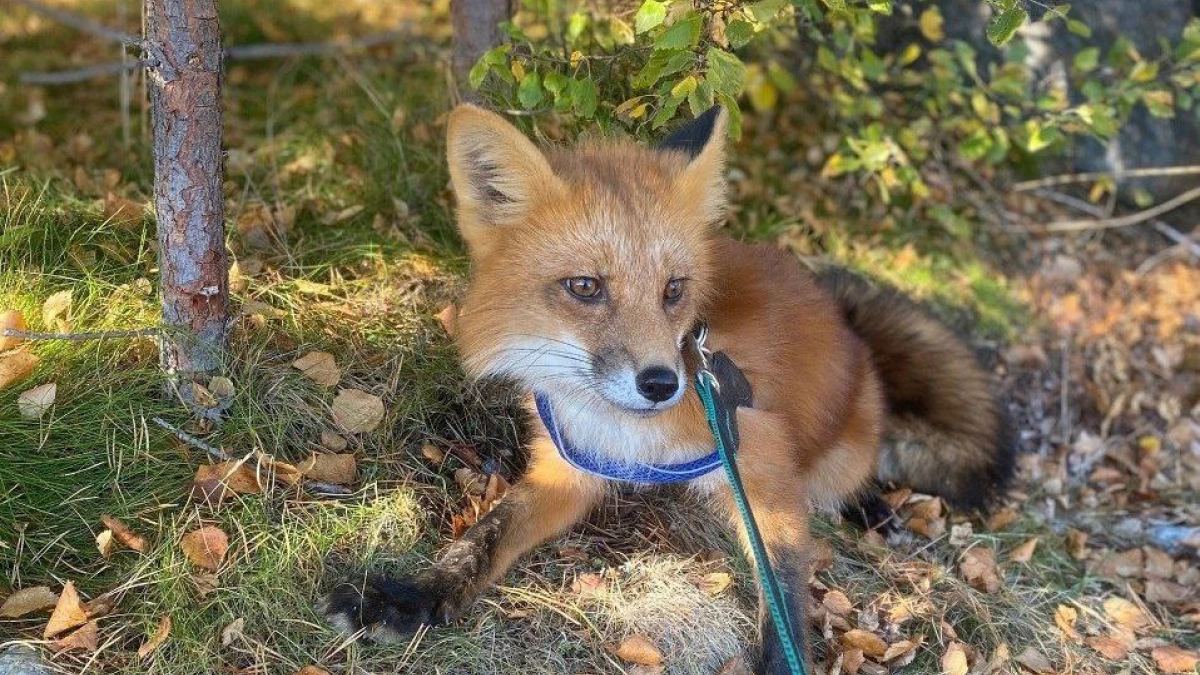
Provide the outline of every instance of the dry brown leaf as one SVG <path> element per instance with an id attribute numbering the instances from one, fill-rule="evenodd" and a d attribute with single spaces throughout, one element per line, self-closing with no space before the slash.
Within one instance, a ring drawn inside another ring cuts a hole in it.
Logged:
<path id="1" fill-rule="evenodd" d="M 27 419 L 40 419 L 55 403 L 57 387 L 56 383 L 47 383 L 22 392 L 18 398 L 18 406 L 21 416 Z"/>
<path id="2" fill-rule="evenodd" d="M 105 616 L 112 612 L 116 607 L 116 599 L 111 593 L 103 594 L 84 604 L 84 609 L 89 619 L 94 619 Z"/>
<path id="3" fill-rule="evenodd" d="M 231 379 L 223 376 L 215 376 L 210 379 L 208 386 L 211 393 L 219 399 L 232 399 L 236 394 L 236 389 Z"/>
<path id="4" fill-rule="evenodd" d="M 42 305 L 42 318 L 44 327 L 50 331 L 70 332 L 71 326 L 72 290 L 64 290 L 51 295 Z"/>
<path id="5" fill-rule="evenodd" d="M 300 370 L 303 375 L 318 385 L 324 387 L 333 387 L 341 380 L 341 373 L 332 354 L 321 351 L 311 351 L 299 358 L 292 364 L 294 368 Z"/>
<path id="6" fill-rule="evenodd" d="M 576 594 L 585 595 L 599 593 L 606 589 L 606 584 L 603 577 L 599 574 L 595 573 L 584 573 L 575 578 L 572 584 L 572 589 Z"/>
<path id="7" fill-rule="evenodd" d="M 171 630 L 172 622 L 170 616 L 162 616 L 155 632 L 149 639 L 138 648 L 137 653 L 138 657 L 144 659 L 158 649 L 167 639 Z"/>
<path id="8" fill-rule="evenodd" d="M 272 456 L 264 454 L 260 452 L 257 456 L 257 460 L 261 471 L 274 479 L 287 485 L 295 485 L 299 484 L 302 478 L 301 472 L 297 466 L 277 460 Z"/>
<path id="9" fill-rule="evenodd" d="M 1037 673 L 1052 673 L 1054 670 L 1053 664 L 1041 653 L 1031 646 L 1027 648 L 1017 656 L 1015 660 L 1023 666 Z"/>
<path id="10" fill-rule="evenodd" d="M 88 617 L 73 583 L 68 580 L 59 596 L 53 612 L 43 632 L 43 638 L 48 639 L 71 629 L 82 625 L 87 622 Z"/>
<path id="11" fill-rule="evenodd" d="M 1013 548 L 1009 555 L 1009 560 L 1013 562 L 1018 562 L 1023 563 L 1031 560 L 1039 541 L 1039 537 L 1032 537 L 1016 547 Z"/>
<path id="12" fill-rule="evenodd" d="M 58 596 L 46 586 L 36 586 L 21 589 L 14 592 L 0 604 L 0 618 L 18 618 L 54 607 L 58 600 Z"/>
<path id="13" fill-rule="evenodd" d="M 1151 619 L 1135 604 L 1123 598 L 1113 597 L 1105 600 L 1103 606 L 1104 612 L 1113 623 L 1124 629 L 1135 632 L 1149 624 Z"/>
<path id="14" fill-rule="evenodd" d="M 141 202 L 136 201 L 116 195 L 110 192 L 106 196 L 104 202 L 104 213 L 106 220 L 115 225 L 122 226 L 140 225 L 145 217 L 145 205 Z"/>
<path id="15" fill-rule="evenodd" d="M 958 642 L 952 642 L 943 654 L 940 661 L 942 671 L 943 675 L 967 675 L 969 668 L 967 656 L 962 643 Z"/>
<path id="16" fill-rule="evenodd" d="M 1156 647 L 1151 651 L 1151 655 L 1162 672 L 1167 673 L 1194 673 L 1200 659 L 1195 651 L 1185 650 L 1172 645 Z"/>
<path id="17" fill-rule="evenodd" d="M 105 529 L 98 534 L 95 539 L 98 551 L 103 558 L 108 558 L 113 551 L 116 545 L 114 534 L 111 530 Z"/>
<path id="18" fill-rule="evenodd" d="M 888 644 L 881 638 L 870 631 L 859 629 L 852 629 L 841 636 L 841 643 L 850 649 L 861 649 L 864 654 L 873 658 L 880 658 L 886 653 Z"/>
<path id="19" fill-rule="evenodd" d="M 458 311 L 457 307 L 452 303 L 443 308 L 437 315 L 437 319 L 447 334 L 453 338 L 457 327 Z"/>
<path id="20" fill-rule="evenodd" d="M 237 494 L 257 494 L 263 490 L 255 470 L 242 461 L 226 461 L 215 464 L 203 464 L 199 466 L 193 480 L 192 493 L 192 500 L 214 505 Z"/>
<path id="21" fill-rule="evenodd" d="M 915 656 L 920 643 L 908 640 L 901 640 L 890 645 L 880 660 L 884 662 L 898 661 L 890 664 L 893 668 L 906 666 Z"/>
<path id="22" fill-rule="evenodd" d="M 348 447 L 348 443 L 345 438 L 336 433 L 326 430 L 322 430 L 320 437 L 320 444 L 325 448 L 335 452 L 341 452 Z"/>
<path id="23" fill-rule="evenodd" d="M 421 448 L 421 453 L 424 458 L 431 463 L 437 465 L 441 465 L 445 458 L 445 454 L 441 450 L 431 443 L 424 443 Z"/>
<path id="24" fill-rule="evenodd" d="M 509 483 L 498 473 L 493 473 L 489 474 L 483 496 L 483 507 L 485 511 L 490 511 L 494 506 L 506 493 L 509 487 Z"/>
<path id="25" fill-rule="evenodd" d="M 845 593 L 839 590 L 830 590 L 825 596 L 822 601 L 822 605 L 831 613 L 838 616 L 845 617 L 849 615 L 853 610 L 853 604 Z"/>
<path id="26" fill-rule="evenodd" d="M 1174 574 L 1174 560 L 1171 555 L 1157 548 L 1151 547 L 1144 547 L 1144 573 L 1147 578 L 1160 579 L 1170 579 Z"/>
<path id="27" fill-rule="evenodd" d="M 354 454 L 335 454 L 313 453 L 310 458 L 297 466 L 300 473 L 304 476 L 313 480 L 340 485 L 353 485 L 357 479 L 357 461 Z"/>
<path id="28" fill-rule="evenodd" d="M 386 412 L 382 401 L 379 397 L 357 389 L 343 389 L 337 395 L 332 405 L 333 420 L 345 431 L 349 433 L 363 433 L 372 431 L 380 425 Z"/>
<path id="29" fill-rule="evenodd" d="M 717 571 L 706 574 L 702 579 L 699 585 L 702 590 L 707 594 L 711 596 L 716 596 L 721 594 L 733 584 L 733 577 L 729 573 Z"/>
<path id="30" fill-rule="evenodd" d="M 856 648 L 846 650 L 842 654 L 842 672 L 846 675 L 857 675 L 865 660 L 865 656 L 863 650 Z"/>
<path id="31" fill-rule="evenodd" d="M 1087 552 L 1086 545 L 1089 537 L 1088 533 L 1074 529 L 1069 529 L 1065 537 L 1065 543 L 1068 553 L 1076 560 L 1084 560 L 1087 556 Z"/>
<path id="32" fill-rule="evenodd" d="M 90 653 L 96 652 L 98 648 L 98 625 L 96 621 L 88 621 L 77 630 L 62 638 L 55 640 L 54 648 L 59 651 L 82 651 Z"/>
<path id="33" fill-rule="evenodd" d="M 944 518 L 934 518 L 930 519 L 922 517 L 913 517 L 906 522 L 906 526 L 914 532 L 929 539 L 936 539 L 944 534 L 946 529 L 946 522 Z"/>
<path id="34" fill-rule="evenodd" d="M 1076 609 L 1067 605 L 1060 605 L 1056 608 L 1054 617 L 1055 623 L 1059 630 L 1068 638 L 1074 641 L 1079 641 L 1081 637 L 1074 627 L 1078 619 L 1078 613 Z"/>
<path id="35" fill-rule="evenodd" d="M 1110 579 L 1134 577 L 1141 577 L 1144 569 L 1144 555 L 1141 549 L 1132 549 L 1127 551 L 1110 553 L 1103 558 L 1095 567 L 1095 573 L 1099 575 Z"/>
<path id="36" fill-rule="evenodd" d="M 1109 636 L 1098 636 L 1086 638 L 1086 644 L 1109 660 L 1116 661 L 1123 661 L 1126 657 L 1129 650 L 1129 646 L 1125 641 Z"/>
<path id="37" fill-rule="evenodd" d="M 313 665 L 309 665 L 296 672 L 295 675 L 331 675 L 328 671 Z"/>
<path id="38" fill-rule="evenodd" d="M 189 577 L 193 584 L 199 597 L 205 598 L 217 589 L 219 584 L 219 579 L 217 574 L 208 572 L 195 572 Z"/>
<path id="39" fill-rule="evenodd" d="M 17 310 L 8 310 L 0 314 L 0 352 L 6 351 L 15 347 L 24 340 L 20 337 L 7 337 L 2 334 L 5 329 L 23 330 L 27 330 L 28 326 L 21 312 Z"/>
<path id="40" fill-rule="evenodd" d="M 20 350 L 0 355 L 0 392 L 13 384 L 22 380 L 34 372 L 40 360 L 37 356 L 21 348 Z"/>
<path id="41" fill-rule="evenodd" d="M 638 633 L 625 639 L 612 650 L 617 657 L 626 662 L 649 666 L 656 666 L 663 664 L 663 656 L 659 649 L 646 637 Z"/>
<path id="42" fill-rule="evenodd" d="M 205 526 L 189 533 L 181 539 L 181 547 L 184 553 L 191 562 L 198 567 L 211 571 L 217 571 L 229 547 L 228 537 L 220 528 L 213 526 Z"/>
<path id="43" fill-rule="evenodd" d="M 923 499 L 913 502 L 908 505 L 908 512 L 912 517 L 923 518 L 929 520 L 943 518 L 945 514 L 944 501 L 939 497 L 932 497 L 927 499 Z"/>
<path id="44" fill-rule="evenodd" d="M 993 593 L 1000 589 L 1001 581 L 998 576 L 993 551 L 982 547 L 974 547 L 966 551 L 960 564 L 960 569 L 964 578 L 970 585 L 978 590 L 988 593 Z"/>
<path id="45" fill-rule="evenodd" d="M 220 642 L 222 646 L 227 647 L 231 645 L 235 640 L 239 639 L 243 636 L 243 632 L 245 621 L 245 617 L 239 617 L 224 627 L 221 632 Z"/>
<path id="46" fill-rule="evenodd" d="M 1015 522 L 1019 518 L 1016 510 L 1009 508 L 1004 508 L 992 514 L 987 521 L 987 529 L 990 531 L 997 531 L 1005 528 Z"/>
<path id="47" fill-rule="evenodd" d="M 120 520 L 108 515 L 101 515 L 100 520 L 105 526 L 111 530 L 117 542 L 130 549 L 143 554 L 147 552 L 148 546 L 145 539 L 135 533 L 126 525 Z"/>
<path id="48" fill-rule="evenodd" d="M 1144 596 L 1147 601 L 1169 604 L 1175 604 L 1186 600 L 1191 593 L 1189 588 L 1173 582 L 1159 579 L 1151 579 L 1146 582 Z"/>
<path id="49" fill-rule="evenodd" d="M 753 672 L 742 657 L 733 657 L 726 661 L 717 672 L 715 675 L 753 675 Z"/>

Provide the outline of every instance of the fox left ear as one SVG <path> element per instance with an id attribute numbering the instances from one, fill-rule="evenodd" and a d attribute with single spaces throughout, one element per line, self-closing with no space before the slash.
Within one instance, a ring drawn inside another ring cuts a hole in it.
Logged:
<path id="1" fill-rule="evenodd" d="M 722 106 L 714 106 L 671 134 L 657 146 L 658 151 L 683 154 L 689 162 L 676 179 L 677 190 L 684 200 L 683 204 L 694 208 L 697 204 L 702 210 L 701 217 L 708 223 L 714 223 L 723 219 L 727 204 L 727 184 L 724 173 L 726 132 L 728 115 Z"/>

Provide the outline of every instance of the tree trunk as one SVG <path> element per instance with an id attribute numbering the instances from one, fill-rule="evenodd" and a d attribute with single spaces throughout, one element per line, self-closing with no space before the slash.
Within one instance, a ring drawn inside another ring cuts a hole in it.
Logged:
<path id="1" fill-rule="evenodd" d="M 453 68 L 457 89 L 461 99 L 467 101 L 478 101 L 478 95 L 469 85 L 468 76 L 471 69 L 483 54 L 503 42 L 504 34 L 499 29 L 499 24 L 510 19 L 514 13 L 513 0 L 451 0 L 453 43 Z"/>
<path id="2" fill-rule="evenodd" d="M 158 234 L 163 331 L 161 362 L 167 373 L 185 375 L 217 372 L 226 344 L 228 320 L 228 278 L 222 188 L 221 55 L 216 0 L 145 0 L 146 39 L 150 58 L 158 63 L 147 72 L 153 134 L 155 211 Z"/>

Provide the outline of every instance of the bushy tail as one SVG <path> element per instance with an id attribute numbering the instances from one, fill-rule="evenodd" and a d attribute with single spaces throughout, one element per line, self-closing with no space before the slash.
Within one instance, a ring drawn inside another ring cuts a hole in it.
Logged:
<path id="1" fill-rule="evenodd" d="M 884 384 L 889 410 L 888 440 L 880 454 L 879 478 L 884 481 L 895 481 L 919 491 L 940 495 L 959 508 L 982 508 L 1011 479 L 1014 469 L 1015 441 L 1008 416 L 994 393 L 991 378 L 980 366 L 971 350 L 941 323 L 900 292 L 873 283 L 845 269 L 831 267 L 817 272 L 821 285 L 834 296 L 853 331 L 868 345 L 876 368 Z"/>

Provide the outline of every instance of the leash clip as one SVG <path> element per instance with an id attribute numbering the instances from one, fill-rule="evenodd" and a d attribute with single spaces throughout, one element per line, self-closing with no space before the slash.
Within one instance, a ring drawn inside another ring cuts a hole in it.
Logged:
<path id="1" fill-rule="evenodd" d="M 711 372 L 711 353 L 706 346 L 709 329 L 706 321 L 701 320 L 684 338 L 684 347 L 687 353 L 695 362 L 697 369 L 697 375 L 702 371 Z"/>

